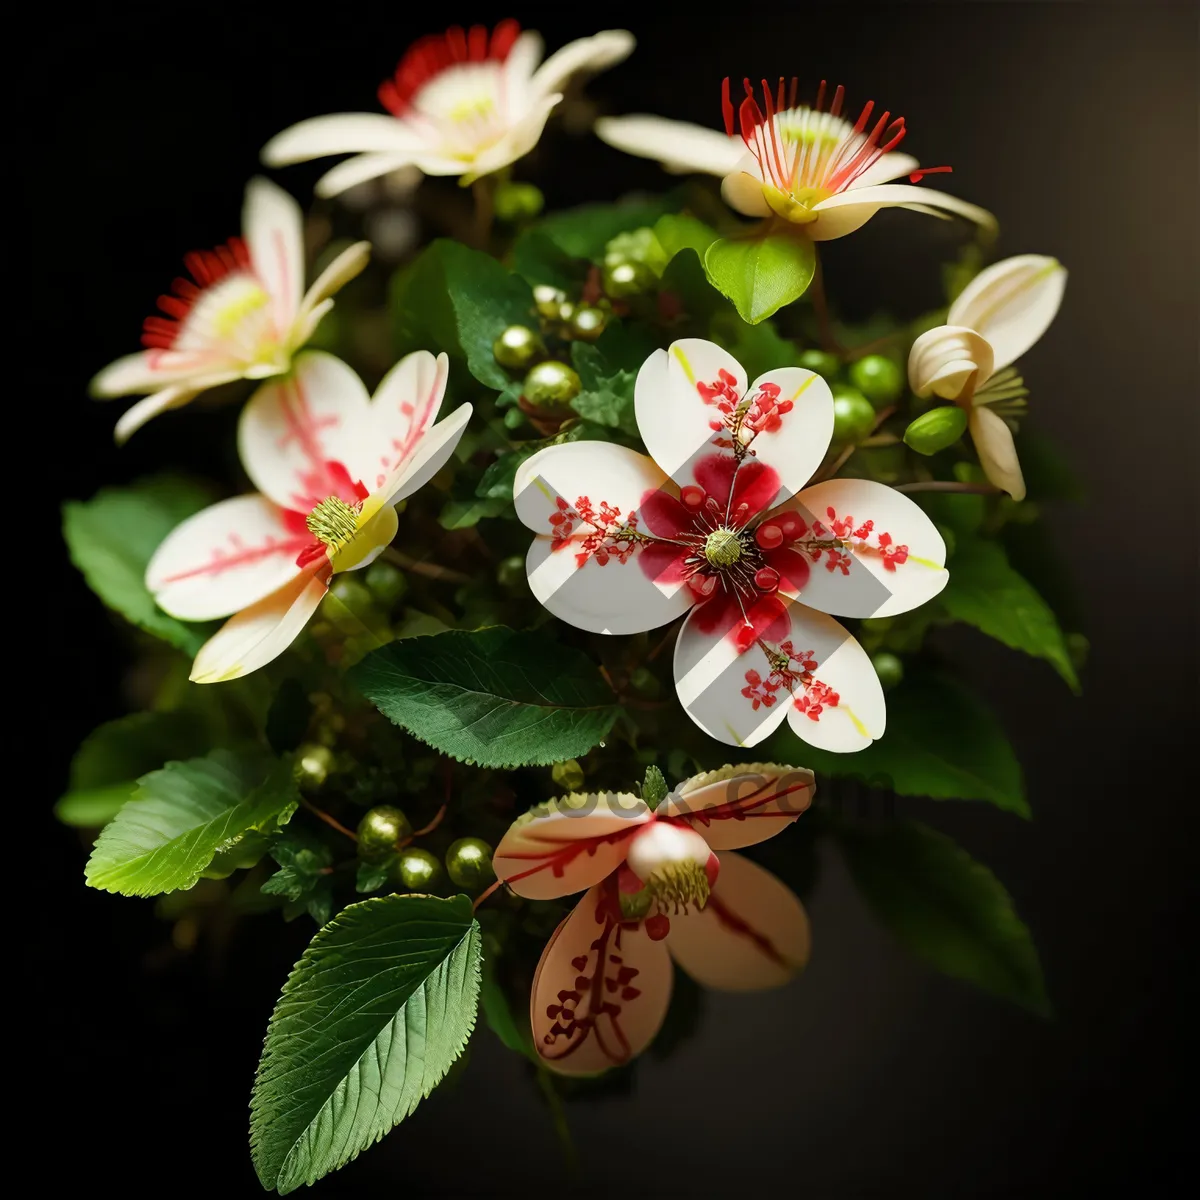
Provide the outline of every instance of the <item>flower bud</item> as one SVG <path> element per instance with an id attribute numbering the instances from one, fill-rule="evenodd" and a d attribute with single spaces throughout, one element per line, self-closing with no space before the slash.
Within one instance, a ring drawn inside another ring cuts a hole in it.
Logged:
<path id="1" fill-rule="evenodd" d="M 913 450 L 924 455 L 933 455 L 958 441 L 967 427 L 968 418 L 964 410 L 956 406 L 938 406 L 920 415 L 911 422 L 905 432 L 903 440 Z"/>
<path id="2" fill-rule="evenodd" d="M 433 854 L 426 850 L 415 847 L 407 847 L 397 856 L 396 874 L 402 885 L 410 891 L 425 892 L 433 886 L 441 872 L 441 863 Z"/>
<path id="3" fill-rule="evenodd" d="M 892 689 L 903 680 L 904 670 L 902 660 L 893 653 L 881 651 L 872 656 L 871 661 L 882 687 L 886 691 Z"/>
<path id="4" fill-rule="evenodd" d="M 321 788 L 334 767 L 334 756 L 328 747 L 314 743 L 304 743 L 297 748 L 293 768 L 294 776 L 301 789 L 307 791 L 315 791 Z"/>
<path id="5" fill-rule="evenodd" d="M 569 331 L 571 336 L 576 339 L 586 341 L 593 341 L 597 339 L 605 328 L 607 317 L 602 309 L 587 305 L 580 305 L 574 311 L 569 320 Z"/>
<path id="6" fill-rule="evenodd" d="M 399 809 L 392 806 L 378 806 L 369 810 L 360 821 L 357 832 L 359 854 L 362 859 L 379 859 L 394 851 L 398 842 L 412 833 L 411 826 L 405 814 Z"/>
<path id="7" fill-rule="evenodd" d="M 513 325 L 506 328 L 493 343 L 493 355 L 497 363 L 506 369 L 517 370 L 525 370 L 545 355 L 545 347 L 539 335 L 529 328 L 519 325 Z"/>
<path id="8" fill-rule="evenodd" d="M 364 576 L 366 585 L 377 602 L 390 610 L 407 590 L 407 578 L 397 566 L 380 558 L 370 565 Z"/>
<path id="9" fill-rule="evenodd" d="M 557 319 L 561 304 L 567 300 L 565 292 L 550 285 L 539 285 L 534 287 L 533 294 L 536 309 L 539 314 L 548 319 Z"/>
<path id="10" fill-rule="evenodd" d="M 585 780 L 585 773 L 576 758 L 553 764 L 552 771 L 552 777 L 556 785 L 569 792 L 575 792 L 582 788 Z"/>
<path id="11" fill-rule="evenodd" d="M 494 209 L 497 219 L 506 223 L 512 223 L 533 218 L 539 215 L 544 206 L 544 197 L 540 189 L 533 184 L 522 182 L 504 182 L 497 187 L 494 198 Z"/>
<path id="12" fill-rule="evenodd" d="M 526 561 L 524 556 L 515 555 L 503 559 L 498 566 L 496 572 L 496 579 L 500 586 L 508 591 L 518 591 L 525 587 L 527 580 Z"/>
<path id="13" fill-rule="evenodd" d="M 892 359 L 882 355 L 868 355 L 853 363 L 849 370 L 849 381 L 857 388 L 876 406 L 882 407 L 895 403 L 901 395 L 905 385 L 904 375 L 899 365 Z"/>
<path id="14" fill-rule="evenodd" d="M 446 852 L 445 861 L 447 870 L 451 880 L 455 885 L 466 890 L 479 890 L 495 878 L 491 863 L 493 850 L 487 842 L 475 837 L 464 837 L 453 842 Z"/>
<path id="15" fill-rule="evenodd" d="M 636 295 L 649 290 L 653 287 L 655 280 L 654 272 L 644 264 L 627 260 L 604 266 L 603 281 L 605 291 L 609 296 L 621 298 Z"/>
<path id="16" fill-rule="evenodd" d="M 624 263 L 646 268 L 653 277 L 658 276 L 667 265 L 667 255 L 652 228 L 645 227 L 617 234 L 605 245 L 604 262 L 606 267 L 614 267 Z"/>
<path id="17" fill-rule="evenodd" d="M 574 369 L 564 363 L 554 360 L 548 360 L 537 365 L 526 375 L 523 386 L 523 397 L 533 407 L 565 408 L 581 389 L 581 381 Z"/>
<path id="18" fill-rule="evenodd" d="M 835 355 L 819 349 L 813 348 L 801 352 L 798 365 L 806 369 L 813 371 L 828 380 L 833 380 L 840 368 L 840 361 Z"/>
<path id="19" fill-rule="evenodd" d="M 874 426 L 876 417 L 874 408 L 864 395 L 855 388 L 841 387 L 834 392 L 834 421 L 833 442 L 844 444 L 856 444 L 869 436 Z"/>

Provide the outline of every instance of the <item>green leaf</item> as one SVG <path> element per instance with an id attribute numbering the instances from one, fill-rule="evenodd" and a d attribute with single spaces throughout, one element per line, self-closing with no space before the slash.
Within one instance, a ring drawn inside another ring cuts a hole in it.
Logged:
<path id="1" fill-rule="evenodd" d="M 839 826 L 836 835 L 857 887 L 880 921 L 912 952 L 941 971 L 1046 1017 L 1050 1012 L 1037 952 L 1027 927 L 1017 915 L 1010 896 L 994 875 L 946 836 L 916 822 L 902 822 L 877 830 Z"/>
<path id="2" fill-rule="evenodd" d="M 1049 662 L 1074 692 L 1080 692 L 1079 680 L 1069 655 L 1062 632 L 1051 609 L 1029 583 L 1009 565 L 1004 549 L 997 542 L 978 539 L 962 539 L 958 545 L 951 563 L 949 581 L 940 598 L 941 605 L 951 617 L 969 624 L 1008 646 Z"/>
<path id="3" fill-rule="evenodd" d="M 576 341 L 572 348 L 572 362 L 581 379 L 582 389 L 571 403 L 572 408 L 585 418 L 609 428 L 618 428 L 634 437 L 639 434 L 634 412 L 634 386 L 637 372 L 620 368 L 610 362 L 601 346 Z"/>
<path id="4" fill-rule="evenodd" d="M 620 233 L 654 225 L 661 216 L 676 206 L 676 201 L 669 194 L 650 201 L 627 202 L 588 205 L 555 213 L 538 222 L 532 229 L 551 242 L 568 257 L 596 262 L 602 258 L 607 243 Z"/>
<path id="5" fill-rule="evenodd" d="M 768 233 L 729 239 L 718 239 L 709 246 L 704 257 L 705 272 L 711 284 L 733 303 L 742 319 L 751 324 L 756 324 L 803 295 L 812 280 L 816 263 L 815 251 L 811 240 L 801 235 Z"/>
<path id="6" fill-rule="evenodd" d="M 70 501 L 63 505 L 63 532 L 72 562 L 82 573 L 89 586 L 106 605 L 143 630 L 193 655 L 208 637 L 206 626 L 184 623 L 160 611 L 144 582 L 145 570 L 156 548 L 176 526 L 211 502 L 209 491 L 187 480 L 169 476 L 147 478 L 127 487 L 103 489 L 87 502 Z"/>
<path id="7" fill-rule="evenodd" d="M 499 977 L 500 955 L 500 944 L 494 937 L 485 934 L 486 953 L 483 960 L 480 996 L 480 1005 L 488 1025 L 506 1047 L 524 1055 L 536 1064 L 540 1063 L 534 1046 L 527 1002 L 514 1009 Z"/>
<path id="8" fill-rule="evenodd" d="M 702 263 L 707 248 L 719 237 L 716 231 L 698 219 L 684 214 L 665 214 L 654 224 L 654 232 L 668 260 L 673 259 L 683 248 L 694 250 Z"/>
<path id="9" fill-rule="evenodd" d="M 499 497 L 456 499 L 448 500 L 438 515 L 438 524 L 447 531 L 473 527 L 482 519 L 506 515 L 512 507 L 511 487 L 507 500 Z"/>
<path id="10" fill-rule="evenodd" d="M 55 806 L 55 816 L 66 825 L 97 829 L 107 823 L 133 794 L 139 777 L 170 760 L 201 754 L 206 748 L 205 732 L 189 714 L 175 712 L 136 713 L 100 726 L 81 744 L 72 761 L 68 790 Z"/>
<path id="11" fill-rule="evenodd" d="M 730 352 L 742 365 L 751 381 L 767 371 L 797 364 L 799 353 L 795 343 L 780 336 L 772 324 L 766 321 L 751 326 L 731 311 L 724 314 L 714 314 L 711 324 L 712 338 Z"/>
<path id="12" fill-rule="evenodd" d="M 581 652 L 559 644 L 540 632 L 520 632 L 498 625 L 472 632 L 452 631 L 417 640 L 398 641 L 372 652 L 348 672 L 348 679 L 392 721 L 441 752 L 462 761 L 495 768 L 553 764 L 585 754 L 606 736 L 621 711 L 595 665 Z"/>
<path id="13" fill-rule="evenodd" d="M 911 673 L 888 697 L 888 725 L 883 737 L 854 755 L 840 754 L 805 746 L 804 765 L 830 777 L 855 778 L 874 786 L 885 786 L 899 794 L 937 799 L 981 800 L 1026 818 L 1030 815 L 1018 761 L 1004 733 L 990 710 L 975 695 L 947 676 L 931 673 Z"/>
<path id="14" fill-rule="evenodd" d="M 660 296 L 664 294 L 677 298 L 685 314 L 700 325 L 720 317 L 732 317 L 739 320 L 728 301 L 709 281 L 704 270 L 703 259 L 690 249 L 685 248 L 675 255 L 668 264 L 660 279 Z"/>
<path id="15" fill-rule="evenodd" d="M 264 1187 L 286 1194 L 343 1166 L 405 1119 L 442 1079 L 463 1050 L 475 1026 L 480 980 L 481 935 L 468 898 L 407 895 L 376 898 L 351 905 L 317 933 L 288 979 L 270 1021 L 251 1099 L 251 1147 L 255 1168 Z"/>
<path id="16" fill-rule="evenodd" d="M 287 821 L 298 804 L 290 763 L 265 761 L 260 755 L 237 755 L 218 749 L 205 757 L 172 763 L 139 779 L 137 791 L 99 836 L 86 867 L 86 881 L 92 887 L 128 895 L 146 896 L 190 888 L 218 853 L 227 850 L 250 831 L 267 831 Z"/>
<path id="17" fill-rule="evenodd" d="M 355 891 L 361 894 L 377 891 L 387 883 L 394 863 L 395 856 L 391 856 L 380 863 L 360 862 L 356 870 Z"/>
<path id="18" fill-rule="evenodd" d="M 417 349 L 440 350 L 465 361 L 470 373 L 481 383 L 500 392 L 510 385 L 510 377 L 494 359 L 493 343 L 508 325 L 530 323 L 534 303 L 530 286 L 487 254 L 449 240 L 436 240 L 404 270 L 392 278 L 391 309 L 397 352 L 402 355 Z"/>
<path id="19" fill-rule="evenodd" d="M 611 435 L 597 423 L 585 419 L 577 422 L 565 431 L 547 439 L 522 444 L 514 450 L 499 457 L 485 469 L 476 488 L 476 496 L 482 499 L 504 500 L 508 505 L 512 504 L 516 473 L 521 463 L 538 451 L 548 446 L 584 440 L 611 440 Z"/>
<path id="20" fill-rule="evenodd" d="M 589 261 L 568 254 L 541 228 L 526 229 L 519 235 L 513 247 L 513 267 L 529 284 L 554 286 L 565 291 L 571 291 L 585 278 L 589 269 Z"/>

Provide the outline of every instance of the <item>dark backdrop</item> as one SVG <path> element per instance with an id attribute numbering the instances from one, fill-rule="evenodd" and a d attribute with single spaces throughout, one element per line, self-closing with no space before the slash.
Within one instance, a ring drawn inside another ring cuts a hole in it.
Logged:
<path id="1" fill-rule="evenodd" d="M 955 166 L 948 190 L 994 209 L 1002 224 L 1001 253 L 1054 253 L 1072 270 L 1065 305 L 1049 337 L 1025 360 L 1039 426 L 1059 440 L 1088 486 L 1091 501 L 1049 515 L 1079 589 L 1093 650 L 1082 700 L 1072 699 L 1045 666 L 975 640 L 968 648 L 1027 768 L 1032 825 L 976 805 L 904 805 L 959 838 L 1007 882 L 1040 943 L 1058 1019 L 1044 1024 L 916 966 L 874 926 L 833 861 L 811 906 L 817 950 L 805 979 L 763 999 L 711 997 L 703 1034 L 639 1073 L 635 1094 L 571 1109 L 586 1178 L 595 1189 L 720 1195 L 739 1187 L 822 1196 L 1060 1195 L 1106 1185 L 1152 1187 L 1183 1154 L 1184 964 L 1195 942 L 1183 908 L 1194 870 L 1188 836 L 1194 804 L 1197 384 L 1197 7 L 1142 4 L 726 5 L 707 18 L 645 4 L 640 13 L 581 3 L 516 14 L 556 44 L 604 25 L 628 24 L 641 38 L 637 54 L 591 89 L 609 111 L 648 111 L 716 123 L 723 74 L 844 80 L 855 103 L 873 97 L 907 116 L 913 153 Z M 36 441 L 35 489 L 78 496 L 208 448 L 182 445 L 183 418 L 163 418 L 118 454 L 109 441 L 114 412 L 83 398 L 89 374 L 136 343 L 140 321 L 188 248 L 215 244 L 236 230 L 241 189 L 266 138 L 304 115 L 374 108 L 373 91 L 411 39 L 448 21 L 505 15 L 472 6 L 406 15 L 402 5 L 116 5 L 9 39 L 8 73 L 26 78 L 9 116 L 30 146 L 14 159 L 29 211 L 7 234 L 33 261 L 30 276 L 9 281 L 18 307 L 37 316 L 9 355 L 40 354 L 25 391 L 7 400 L 48 423 Z M 35 744 L 9 746 L 14 766 L 38 749 L 38 796 L 9 795 L 37 831 L 18 834 L 22 854 L 37 847 L 43 1035 L 9 1022 L 9 1037 L 40 1052 L 41 1100 L 12 1078 L 16 1139 L 50 1137 L 41 1163 L 65 1187 L 99 1180 L 135 1195 L 256 1194 L 245 1141 L 246 1101 L 261 1034 L 281 981 L 309 933 L 302 922 L 243 930 L 218 973 L 168 955 L 150 904 L 84 890 L 81 845 L 48 818 L 75 742 L 98 722 L 121 713 L 121 649 L 105 614 L 52 546 L 37 545 L 50 585 L 30 578 L 25 522 L 14 524 L 12 629 L 40 649 L 70 637 Z M 331 1196 L 564 1190 L 548 1121 L 521 1064 L 480 1031 L 462 1081 L 321 1189 Z M 935 223 L 910 214 L 888 214 L 832 249 L 832 290 L 857 312 L 877 300 L 914 313 L 936 300 Z M 585 138 L 558 142 L 555 173 L 539 175 L 555 203 L 612 197 L 628 187 L 663 185 L 659 171 Z M 303 200 L 319 170 L 304 167 L 280 175 Z"/>

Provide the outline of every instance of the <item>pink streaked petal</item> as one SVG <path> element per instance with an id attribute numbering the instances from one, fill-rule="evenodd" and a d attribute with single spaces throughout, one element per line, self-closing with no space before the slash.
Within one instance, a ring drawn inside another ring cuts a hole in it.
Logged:
<path id="1" fill-rule="evenodd" d="M 294 321 L 299 308 L 304 287 L 305 260 L 302 235 L 303 215 L 295 200 L 275 184 L 262 177 L 257 177 L 248 184 L 243 211 L 243 234 L 256 276 L 271 297 L 277 333 L 281 338 Z"/>
<path id="2" fill-rule="evenodd" d="M 436 421 L 443 399 L 448 376 L 448 358 L 444 354 L 437 357 L 424 350 L 409 354 L 393 367 L 382 380 L 371 401 L 373 433 L 369 466 L 370 477 L 365 479 L 372 490 L 383 487 L 386 481 L 413 457 L 423 437 Z"/>
<path id="3" fill-rule="evenodd" d="M 377 494 L 382 495 L 388 504 L 395 504 L 413 494 L 431 480 L 449 460 L 455 451 L 473 412 L 472 405 L 467 402 L 426 431 L 415 449 L 391 474 L 377 490 Z"/>
<path id="4" fill-rule="evenodd" d="M 821 464 L 832 438 L 834 419 L 833 398 L 828 384 L 820 375 L 799 367 L 784 367 L 765 373 L 750 384 L 746 394 L 752 404 L 742 426 L 754 434 L 748 445 L 759 461 L 775 469 L 785 494 L 793 494 L 806 483 Z"/>
<path id="5" fill-rule="evenodd" d="M 670 956 L 662 942 L 652 940 L 640 924 L 620 921 L 615 884 L 611 880 L 590 889 L 552 936 L 537 967 L 531 993 L 530 1016 L 535 1048 L 545 1066 L 562 1075 L 591 1075 L 628 1062 L 647 1047 L 661 1027 L 669 1004 L 673 979 Z"/>
<path id="6" fill-rule="evenodd" d="M 721 523 L 736 528 L 743 527 L 776 502 L 781 490 L 779 476 L 773 468 L 755 458 L 749 458 L 738 461 L 732 454 L 716 452 L 702 457 L 693 464 L 693 477 L 696 485 L 716 501 Z"/>

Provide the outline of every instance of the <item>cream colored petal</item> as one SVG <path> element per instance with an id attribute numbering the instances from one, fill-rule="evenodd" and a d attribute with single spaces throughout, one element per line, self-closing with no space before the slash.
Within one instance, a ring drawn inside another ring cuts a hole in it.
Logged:
<path id="1" fill-rule="evenodd" d="M 314 187 L 315 195 L 324 198 L 331 198 L 339 195 L 353 187 L 388 174 L 413 164 L 414 156 L 410 153 L 379 152 L 358 154 L 340 163 L 321 176 Z"/>
<path id="2" fill-rule="evenodd" d="M 225 372 L 225 373 L 196 376 L 186 382 L 166 388 L 139 401 L 121 415 L 114 429 L 114 439 L 118 445 L 122 444 L 135 432 L 155 417 L 168 410 L 184 406 L 204 390 L 240 378 L 240 372 Z"/>
<path id="3" fill-rule="evenodd" d="M 963 217 L 991 230 L 996 228 L 995 218 L 985 210 L 949 195 L 914 185 L 888 183 L 867 187 L 856 187 L 829 197 L 812 207 L 818 218 L 806 227 L 805 232 L 814 240 L 831 240 L 856 231 L 882 208 L 915 206 L 942 210 Z"/>
<path id="4" fill-rule="evenodd" d="M 615 65 L 628 57 L 636 44 L 633 35 L 623 30 L 606 30 L 589 37 L 582 38 L 567 44 L 550 56 L 535 72 L 530 83 L 531 94 L 547 95 L 560 90 L 578 73 L 594 73 Z"/>
<path id="5" fill-rule="evenodd" d="M 334 154 L 374 152 L 403 156 L 424 146 L 421 137 L 402 120 L 383 114 L 355 114 L 335 114 L 304 120 L 277 135 L 268 142 L 261 152 L 262 161 L 269 166 L 280 166 Z"/>
<path id="6" fill-rule="evenodd" d="M 314 311 L 322 302 L 336 294 L 343 287 L 364 270 L 369 260 L 371 247 L 369 242 L 363 241 L 354 244 L 342 252 L 324 269 L 305 294 L 302 300 L 297 318 L 297 324 L 306 324 Z"/>
<path id="7" fill-rule="evenodd" d="M 541 136 L 550 113 L 563 97 L 560 93 L 553 93 L 537 100 L 529 113 L 513 126 L 502 140 L 482 153 L 467 166 L 472 176 L 484 176 L 500 170 L 528 154 L 534 147 Z"/>
<path id="8" fill-rule="evenodd" d="M 194 366 L 170 366 L 171 356 L 158 352 L 143 351 L 120 358 L 97 373 L 89 383 L 89 394 L 98 399 L 106 399 L 135 394 L 161 391 L 168 386 L 182 382 L 200 374 Z"/>
<path id="9" fill-rule="evenodd" d="M 759 218 L 770 216 L 772 211 L 764 195 L 762 180 L 756 175 L 743 170 L 730 172 L 723 180 L 721 187 L 722 196 L 728 205 L 744 215 Z"/>
<path id="10" fill-rule="evenodd" d="M 925 397 L 934 394 L 951 401 L 958 400 L 969 387 L 978 390 L 993 373 L 994 356 L 989 342 L 972 329 L 958 326 L 944 325 L 927 331 L 912 344 L 908 362 L 908 376 L 911 389 L 918 396 Z"/>
<path id="11" fill-rule="evenodd" d="M 276 325 L 281 335 L 293 325 L 303 292 L 305 263 L 302 232 L 304 216 L 297 202 L 287 193 L 266 178 L 258 177 L 249 182 L 243 208 L 243 234 L 255 273 L 271 298 Z"/>
<path id="12" fill-rule="evenodd" d="M 1023 500 L 1026 494 L 1026 488 L 1016 450 L 1012 432 L 1003 419 L 986 407 L 974 407 L 970 413 L 969 428 L 980 462 L 989 481 L 1010 494 L 1014 500 Z"/>
<path id="13" fill-rule="evenodd" d="M 719 131 L 690 123 L 644 114 L 632 114 L 627 116 L 599 118 L 595 124 L 595 131 L 602 141 L 626 153 L 659 161 L 669 171 L 676 173 L 698 173 L 724 176 L 735 170 L 745 154 L 745 146 L 740 138 L 731 138 Z"/>
<path id="14" fill-rule="evenodd" d="M 912 156 L 901 152 L 891 152 L 883 155 L 874 163 L 857 177 L 851 187 L 859 189 L 890 182 L 912 173 L 919 167 L 918 160 Z"/>

